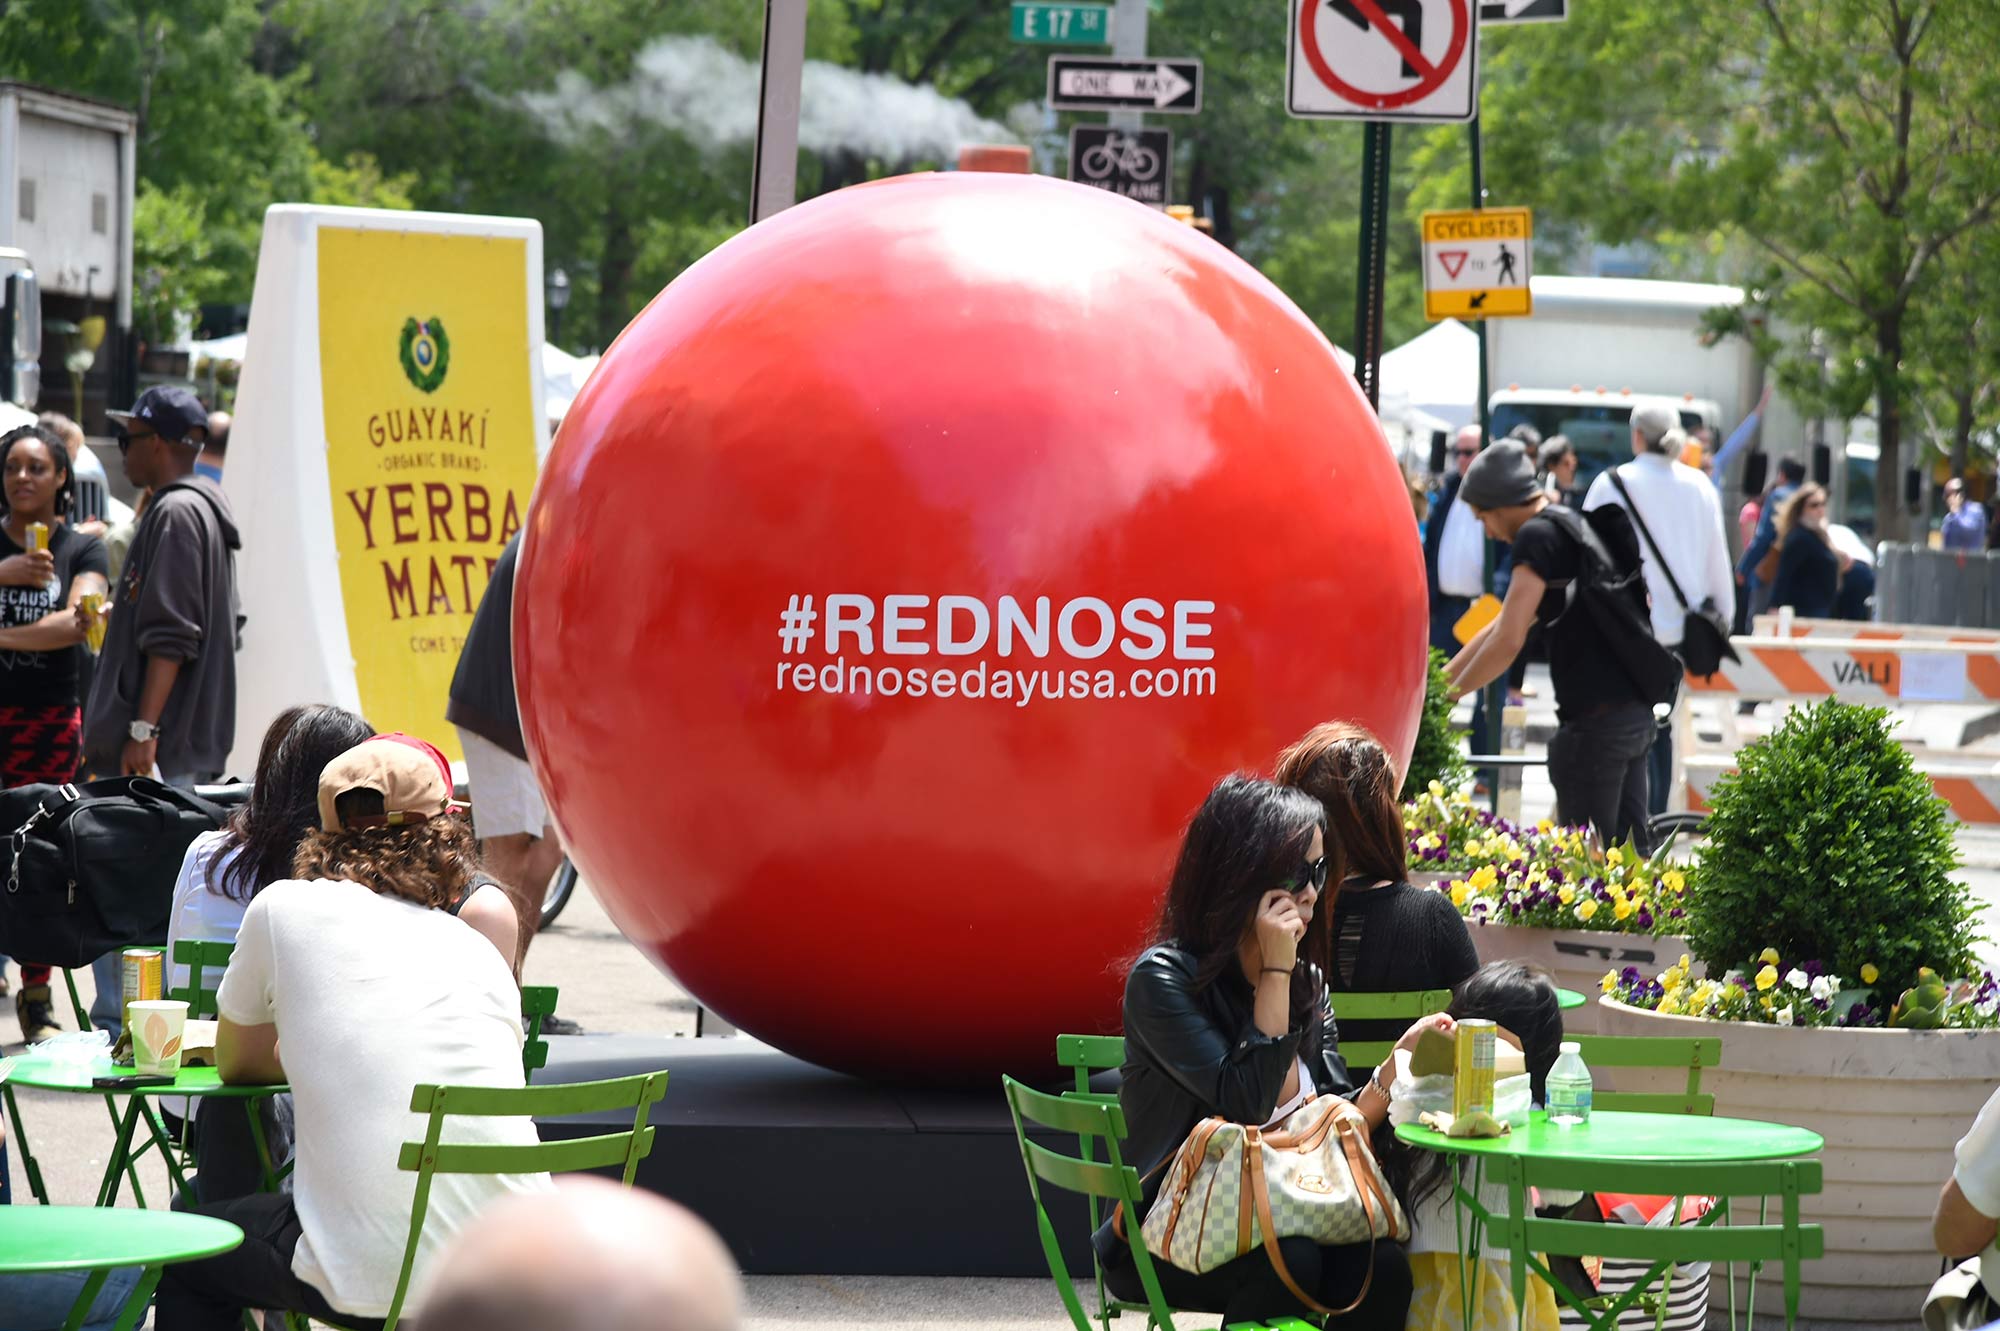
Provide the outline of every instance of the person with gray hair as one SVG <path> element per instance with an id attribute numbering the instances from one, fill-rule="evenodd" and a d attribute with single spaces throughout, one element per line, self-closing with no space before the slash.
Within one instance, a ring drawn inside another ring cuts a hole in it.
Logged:
<path id="1" fill-rule="evenodd" d="M 1625 620 L 1644 646 L 1645 607 L 1634 552 L 1621 553 L 1592 534 L 1580 514 L 1552 502 L 1521 442 L 1503 439 L 1476 457 L 1460 488 L 1459 500 L 1476 514 L 1491 538 L 1513 544 L 1513 575 L 1501 612 L 1451 662 L 1448 673 L 1458 695 L 1480 688 L 1503 674 L 1525 645 L 1531 624 L 1543 627 L 1559 722 L 1548 748 L 1548 772 L 1556 793 L 1558 819 L 1569 825 L 1592 825 L 1608 844 L 1631 836 L 1646 850 L 1647 754 L 1654 736 L 1653 707 L 1624 665 L 1605 618 L 1580 608 L 1571 614 L 1571 592 L 1592 570 L 1591 543 L 1604 550 L 1621 582 L 1615 589 L 1592 583 L 1597 592 L 1628 598 Z"/>
<path id="2" fill-rule="evenodd" d="M 460 1232 L 440 1257 L 421 1306 L 423 1331 L 735 1331 L 741 1324 L 741 1282 L 734 1259 L 711 1227 L 677 1203 L 585 1176 L 561 1179 L 555 1192 L 504 1199 Z"/>
<path id="3" fill-rule="evenodd" d="M 1582 504 L 1584 512 L 1612 503 L 1626 507 L 1641 535 L 1641 554 L 1654 634 L 1661 645 L 1680 655 L 1689 610 L 1705 608 L 1717 612 L 1725 625 L 1733 620 L 1736 592 L 1719 495 L 1702 472 L 1678 460 L 1687 438 L 1677 411 L 1668 401 L 1648 401 L 1635 408 L 1631 416 L 1633 460 L 1606 471 L 1593 482 Z M 1673 763 L 1672 728 L 1662 725 L 1651 750 L 1648 812 L 1663 813 L 1669 801 Z"/>

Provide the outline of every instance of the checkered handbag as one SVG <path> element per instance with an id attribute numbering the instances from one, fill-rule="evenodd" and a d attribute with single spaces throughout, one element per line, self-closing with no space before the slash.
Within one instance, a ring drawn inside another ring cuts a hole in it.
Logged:
<path id="1" fill-rule="evenodd" d="M 1318 1314 L 1351 1312 L 1367 1296 L 1367 1282 L 1347 1308 L 1324 1308 L 1296 1284 L 1282 1259 L 1277 1239 L 1304 1237 L 1326 1247 L 1410 1238 L 1410 1222 L 1390 1189 L 1370 1148 L 1365 1119 L 1350 1102 L 1336 1098 L 1313 1096 L 1273 1129 L 1262 1129 L 1211 1116 L 1197 1125 L 1168 1165 L 1164 1183 L 1141 1228 L 1147 1251 L 1182 1270 L 1204 1274 L 1262 1246 L 1289 1292 Z"/>

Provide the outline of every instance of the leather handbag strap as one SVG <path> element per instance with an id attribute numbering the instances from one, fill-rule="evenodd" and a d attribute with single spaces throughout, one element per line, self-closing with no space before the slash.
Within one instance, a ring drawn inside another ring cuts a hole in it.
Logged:
<path id="1" fill-rule="evenodd" d="M 1177 1160 L 1187 1161 L 1175 1206 L 1173 1220 L 1177 1223 L 1179 1207 L 1183 1202 L 1195 1168 L 1205 1153 L 1209 1137 L 1227 1120 L 1212 1118 L 1199 1123 L 1181 1147 L 1161 1160 L 1140 1179 L 1142 1185 Z M 1115 1203 L 1111 1218 L 1111 1224 L 1115 1236 L 1129 1243 L 1133 1241 L 1126 1232 L 1124 1218 L 1124 1202 Z M 1199 1147 L 1190 1158 L 1187 1153 L 1187 1144 L 1196 1138 L 1200 1139 Z M 1172 1222 L 1167 1233 L 1172 1233 Z"/>
<path id="2" fill-rule="evenodd" d="M 1670 566 L 1654 540 L 1646 523 L 1618 473 L 1615 467 L 1607 471 L 1612 483 L 1618 491 L 1626 507 L 1652 555 L 1667 578 L 1670 587 L 1685 612 L 1692 609 Z"/>
<path id="3" fill-rule="evenodd" d="M 1275 1272 L 1288 1291 L 1306 1307 L 1316 1314 L 1338 1316 L 1353 1312 L 1366 1299 L 1371 1287 L 1376 1240 L 1371 1223 L 1369 1246 L 1369 1265 L 1355 1298 L 1346 1307 L 1334 1308 L 1323 1305 L 1301 1287 L 1290 1272 L 1278 1243 L 1263 1164 L 1261 1150 L 1246 1152 L 1246 1163 L 1250 1179 L 1250 1189 L 1263 1239 L 1262 1245 Z"/>

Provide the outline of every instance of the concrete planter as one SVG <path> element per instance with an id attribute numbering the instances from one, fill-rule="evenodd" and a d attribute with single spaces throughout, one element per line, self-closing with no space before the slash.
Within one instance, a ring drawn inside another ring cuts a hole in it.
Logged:
<path id="1" fill-rule="evenodd" d="M 1609 970 L 1635 966 L 1649 977 L 1677 961 L 1689 949 L 1683 937 L 1536 928 L 1495 924 L 1474 924 L 1469 929 L 1481 964 L 1504 959 L 1523 961 L 1552 971 L 1558 985 L 1595 997 L 1600 994 L 1602 977 Z M 1600 1027 L 1597 1007 L 1587 1004 L 1584 1008 L 1565 1013 L 1565 1030 L 1572 1034 L 1598 1034 Z"/>
<path id="2" fill-rule="evenodd" d="M 1806 1200 L 1804 1217 L 1825 1229 L 1826 1257 L 1805 1267 L 1801 1327 L 1913 1327 L 1923 1296 L 1941 1269 L 1928 1224 L 1941 1186 L 1953 1167 L 1953 1148 L 2000 1080 L 2000 1031 L 1933 1031 L 1801 1029 L 1664 1016 L 1601 997 L 1597 1004 L 1604 1034 L 1721 1037 L 1721 1064 L 1703 1075 L 1703 1090 L 1715 1094 L 1718 1115 L 1787 1123 L 1811 1129 L 1825 1138 L 1823 1194 Z M 1685 1074 L 1620 1069 L 1621 1089 L 1679 1090 Z M 1711 1308 L 1726 1309 L 1727 1289 L 1717 1278 Z"/>

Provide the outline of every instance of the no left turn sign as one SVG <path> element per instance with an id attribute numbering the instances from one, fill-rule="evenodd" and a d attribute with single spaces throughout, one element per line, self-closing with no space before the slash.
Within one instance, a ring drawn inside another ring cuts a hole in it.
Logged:
<path id="1" fill-rule="evenodd" d="M 1290 6 L 1287 108 L 1294 117 L 1416 122 L 1469 121 L 1477 113 L 1477 24 L 1469 0 L 1287 0 Z"/>

